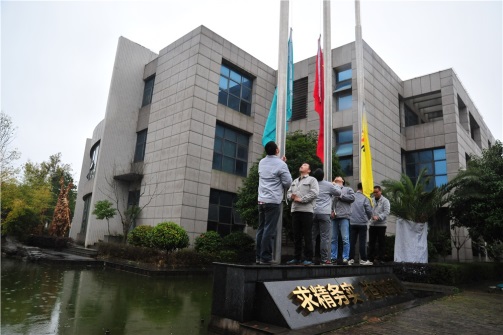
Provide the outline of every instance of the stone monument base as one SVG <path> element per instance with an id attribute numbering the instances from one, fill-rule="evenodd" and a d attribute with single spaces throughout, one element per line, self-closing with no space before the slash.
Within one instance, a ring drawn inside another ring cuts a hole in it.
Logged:
<path id="1" fill-rule="evenodd" d="M 265 266 L 215 263 L 214 274 L 212 313 L 209 330 L 221 334 L 274 334 L 287 333 L 318 334 L 358 322 L 372 315 L 381 315 L 405 306 L 413 301 L 414 297 L 396 277 L 391 266 L 285 266 L 281 265 Z"/>

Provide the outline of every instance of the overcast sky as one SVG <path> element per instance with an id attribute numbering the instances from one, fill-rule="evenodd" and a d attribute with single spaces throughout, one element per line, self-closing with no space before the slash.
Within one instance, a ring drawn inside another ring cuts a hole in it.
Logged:
<path id="1" fill-rule="evenodd" d="M 49 156 L 61 152 L 63 163 L 71 165 L 75 179 L 79 180 L 86 138 L 90 138 L 96 125 L 104 118 L 118 38 L 123 36 L 157 53 L 163 48 L 200 25 L 205 26 L 277 70 L 279 19 L 279 0 L 262 0 L 122 1 L 84 1 L 30 2 L 1 0 L 1 109 L 11 117 L 17 132 L 13 145 L 22 155 L 17 164 L 21 165 L 28 161 L 39 163 L 48 160 Z M 454 69 L 496 139 L 502 139 L 502 57 L 502 1 L 364 1 L 360 4 L 364 39 L 397 74 L 403 80 L 409 79 L 450 68 Z M 322 2 L 318 0 L 290 0 L 290 25 L 293 29 L 294 62 L 316 55 L 318 37 L 322 31 Z M 354 41 L 355 14 L 353 1 L 332 1 L 332 48 Z"/>

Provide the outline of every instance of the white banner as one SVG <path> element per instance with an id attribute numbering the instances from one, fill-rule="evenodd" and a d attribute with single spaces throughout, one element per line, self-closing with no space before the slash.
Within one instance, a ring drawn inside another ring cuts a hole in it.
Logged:
<path id="1" fill-rule="evenodd" d="M 398 218 L 396 222 L 396 234 L 395 238 L 394 261 L 397 262 L 424 263 L 428 263 L 428 245 L 427 241 L 428 227 L 427 223 L 418 223 L 411 221 Z"/>

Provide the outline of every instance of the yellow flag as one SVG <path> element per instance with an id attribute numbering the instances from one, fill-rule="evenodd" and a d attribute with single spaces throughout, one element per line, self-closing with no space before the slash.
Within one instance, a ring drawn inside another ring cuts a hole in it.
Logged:
<path id="1" fill-rule="evenodd" d="M 374 183 L 373 180 L 372 165 L 372 161 L 370 145 L 368 135 L 368 127 L 367 123 L 365 107 L 364 108 L 362 118 L 361 150 L 360 155 L 361 153 L 360 179 L 362 183 L 363 190 L 363 194 L 369 198 L 372 204 L 372 200 L 370 197 L 373 192 Z"/>

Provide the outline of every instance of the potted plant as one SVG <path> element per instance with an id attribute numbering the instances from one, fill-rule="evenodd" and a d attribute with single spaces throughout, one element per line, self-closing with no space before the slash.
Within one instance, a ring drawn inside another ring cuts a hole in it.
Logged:
<path id="1" fill-rule="evenodd" d="M 390 213 L 397 217 L 396 226 L 395 248 L 394 261 L 399 262 L 428 263 L 428 246 L 427 239 L 428 227 L 427 222 L 429 218 L 433 216 L 440 207 L 446 203 L 445 195 L 447 191 L 447 186 L 435 187 L 430 191 L 426 191 L 425 188 L 431 178 L 425 175 L 427 169 L 423 169 L 419 174 L 414 184 L 406 174 L 402 174 L 400 181 L 388 180 L 381 182 L 385 189 L 383 192 L 390 202 Z"/>

